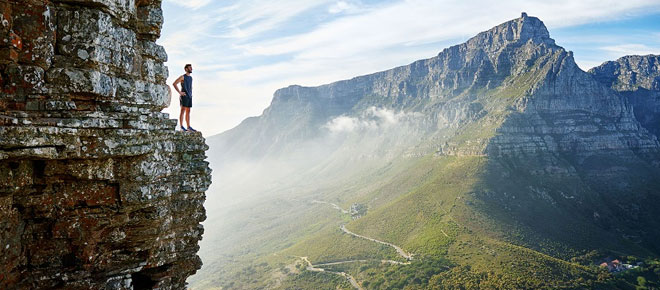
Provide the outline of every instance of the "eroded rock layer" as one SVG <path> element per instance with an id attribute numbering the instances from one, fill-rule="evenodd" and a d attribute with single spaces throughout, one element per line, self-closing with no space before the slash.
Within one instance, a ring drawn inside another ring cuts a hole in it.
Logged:
<path id="1" fill-rule="evenodd" d="M 0 288 L 133 289 L 153 288 L 178 289 L 185 287 L 185 279 L 201 267 L 201 261 L 196 254 L 203 230 L 205 191 L 210 183 L 210 170 L 205 159 L 206 144 L 201 134 L 175 132 L 176 121 L 160 111 L 171 103 L 167 84 L 166 52 L 154 42 L 159 36 L 162 23 L 161 0 L 61 0 L 0 0 L 0 243 L 3 253 L 0 257 Z"/>
<path id="2" fill-rule="evenodd" d="M 594 68 L 589 71 L 597 80 L 617 91 L 628 100 L 634 109 L 635 116 L 644 127 L 657 136 L 660 135 L 660 55 L 646 55 L 644 56 L 634 55 L 622 57 L 615 61 L 609 61 L 604 63 L 600 66 Z"/>

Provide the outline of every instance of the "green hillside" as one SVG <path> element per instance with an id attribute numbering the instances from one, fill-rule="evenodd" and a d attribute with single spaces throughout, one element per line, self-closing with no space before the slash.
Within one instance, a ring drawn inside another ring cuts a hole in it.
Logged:
<path id="1" fill-rule="evenodd" d="M 255 289 L 615 289 L 657 289 L 660 278 L 658 263 L 660 252 L 660 146 L 657 137 L 643 128 L 630 105 L 617 93 L 577 67 L 571 52 L 557 46 L 540 19 L 525 15 L 481 33 L 462 44 L 445 49 L 435 57 L 382 72 L 317 87 L 292 86 L 277 91 L 270 107 L 260 117 L 252 118 L 228 132 L 210 139 L 212 168 L 220 180 L 218 199 L 229 204 L 209 214 L 210 227 L 199 251 L 206 265 L 190 280 L 192 288 Z M 618 259 L 627 269 L 614 273 L 599 264 Z"/>
<path id="2" fill-rule="evenodd" d="M 603 288 L 633 285 L 599 268 L 596 263 L 607 256 L 624 257 L 634 256 L 638 261 L 651 261 L 658 256 L 636 243 L 623 239 L 615 233 L 598 227 L 579 213 L 581 209 L 558 192 L 576 194 L 575 189 L 588 190 L 589 186 L 579 179 L 536 179 L 528 174 L 530 168 L 517 167 L 521 171 L 514 172 L 501 160 L 494 161 L 482 156 L 438 156 L 430 155 L 413 161 L 393 162 L 384 166 L 377 176 L 389 176 L 389 182 L 375 186 L 367 176 L 357 176 L 346 187 L 361 193 L 352 199 L 343 199 L 347 194 L 340 188 L 330 189 L 320 197 L 334 201 L 342 199 L 341 208 L 347 208 L 352 203 L 366 203 L 370 209 L 366 215 L 356 220 L 327 204 L 307 203 L 286 214 L 292 221 L 284 223 L 264 223 L 274 227 L 259 234 L 257 239 L 248 243 L 246 248 L 263 250 L 262 254 L 245 256 L 229 265 L 233 272 L 223 274 L 220 284 L 232 288 L 282 288 L 313 289 L 347 287 L 343 278 L 333 274 L 308 271 L 299 257 L 308 257 L 313 264 L 319 264 L 351 260 L 366 260 L 359 262 L 328 266 L 323 269 L 349 273 L 366 289 L 397 289 L 404 285 L 410 289 L 470 287 L 491 288 L 571 288 L 594 287 Z M 383 264 L 381 260 L 406 261 L 390 247 L 348 235 L 338 228 L 344 223 L 351 232 L 396 244 L 415 256 L 409 265 Z M 651 274 L 648 281 L 658 281 Z M 556 203 L 545 203 L 552 198 Z M 271 244 L 281 245 L 272 249 Z M 634 271 L 649 270 L 640 268 Z"/>

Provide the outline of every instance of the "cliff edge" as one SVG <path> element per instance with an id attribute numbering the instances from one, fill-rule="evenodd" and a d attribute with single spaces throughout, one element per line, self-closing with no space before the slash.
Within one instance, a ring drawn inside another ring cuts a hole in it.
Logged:
<path id="1" fill-rule="evenodd" d="M 185 287 L 185 280 L 202 266 L 197 253 L 204 228 L 200 224 L 206 217 L 203 203 L 211 178 L 205 152 L 208 148 L 200 133 L 175 132 L 176 121 L 160 111 L 170 104 L 170 94 L 166 82 L 168 72 L 163 63 L 167 58 L 164 48 L 156 44 L 163 21 L 160 0 L 0 0 L 0 244 L 3 254 L 0 258 L 0 289 L 46 288 L 85 289 L 180 289 Z"/>

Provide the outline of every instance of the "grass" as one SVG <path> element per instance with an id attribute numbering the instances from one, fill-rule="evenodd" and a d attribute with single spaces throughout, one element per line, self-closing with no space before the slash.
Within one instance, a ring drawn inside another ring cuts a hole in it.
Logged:
<path id="1" fill-rule="evenodd" d="M 331 229 L 321 232 L 316 235 L 298 243 L 292 247 L 282 252 L 281 255 L 298 256 L 307 256 L 313 264 L 352 260 L 363 260 L 361 259 L 376 260 L 386 259 L 393 260 L 401 260 L 394 249 L 388 246 L 361 239 L 344 233 L 338 228 Z"/>
<path id="2" fill-rule="evenodd" d="M 301 290 L 305 289 L 314 290 L 321 290 L 325 289 L 329 290 L 342 289 L 354 289 L 346 279 L 338 275 L 308 271 L 303 270 L 300 274 L 290 276 L 290 278 L 284 281 L 278 288 L 283 289 L 297 289 Z"/>
<path id="3" fill-rule="evenodd" d="M 540 180 L 529 175 L 521 175 L 504 183 L 498 174 L 505 169 L 493 165 L 493 161 L 485 157 L 465 156 L 427 157 L 419 161 L 419 166 L 425 168 L 428 162 L 436 165 L 424 183 L 389 203 L 369 212 L 367 216 L 349 223 L 347 227 L 357 233 L 397 244 L 420 257 L 442 258 L 458 263 L 457 267 L 428 282 L 430 286 L 436 282 L 447 287 L 450 281 L 465 283 L 471 279 L 478 285 L 492 287 L 535 288 L 542 287 L 590 287 L 607 284 L 605 280 L 599 280 L 599 269 L 568 261 L 569 257 L 576 256 L 594 245 L 600 239 L 618 240 L 604 231 L 595 229 L 578 216 L 568 214 L 568 218 L 557 218 L 556 214 L 563 211 L 548 202 L 543 202 L 543 196 L 529 196 L 529 186 L 534 185 L 549 191 L 556 200 L 560 189 L 566 191 L 573 186 L 588 187 L 577 179 Z M 475 192 L 491 191 L 495 195 L 508 191 L 509 196 L 516 195 L 522 206 L 537 204 L 534 216 L 524 215 L 525 210 L 509 210 L 504 207 L 511 200 L 491 200 L 498 197 L 481 196 Z M 584 238 L 585 234 L 593 238 L 575 240 L 575 235 Z M 622 247 L 621 240 L 608 245 Z M 559 222 L 547 223 L 552 218 Z M 635 245 L 630 245 L 629 250 L 635 250 Z M 536 245 L 531 244 L 539 241 L 543 243 Z M 541 222 L 534 222 L 535 217 Z"/>
<path id="4" fill-rule="evenodd" d="M 411 251 L 429 255 L 441 254 L 446 251 L 446 246 L 452 238 L 442 233 L 454 233 L 456 226 L 447 214 L 456 197 L 471 185 L 481 158 L 477 157 L 442 157 L 437 159 L 430 157 L 420 162 L 423 167 L 426 162 L 435 163 L 437 167 L 428 178 L 426 182 L 409 193 L 402 196 L 388 204 L 347 225 L 351 231 L 368 236 L 391 242 Z M 439 244 L 427 245 L 428 241 L 435 241 Z M 458 163 L 465 165 L 460 171 Z"/>

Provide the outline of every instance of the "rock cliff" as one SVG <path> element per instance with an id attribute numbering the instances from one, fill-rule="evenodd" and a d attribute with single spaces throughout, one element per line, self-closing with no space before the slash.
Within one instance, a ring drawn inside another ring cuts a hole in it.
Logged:
<path id="1" fill-rule="evenodd" d="M 175 132 L 176 121 L 160 111 L 170 104 L 170 93 L 165 82 L 168 72 L 163 63 L 168 58 L 163 48 L 155 43 L 163 21 L 160 0 L 0 0 L 0 171 L 0 242 L 3 254 L 0 258 L 0 289 L 142 289 L 147 288 L 180 289 L 185 287 L 185 279 L 201 267 L 201 259 L 196 255 L 203 230 L 205 192 L 210 184 L 210 170 L 205 159 L 206 144 L 201 134 Z"/>
<path id="2" fill-rule="evenodd" d="M 636 117 L 645 128 L 657 136 L 660 136 L 660 55 L 652 55 L 640 56 L 634 55 L 623 57 L 615 61 L 609 61 L 588 71 L 595 78 L 607 86 L 619 92 L 633 106 Z"/>

